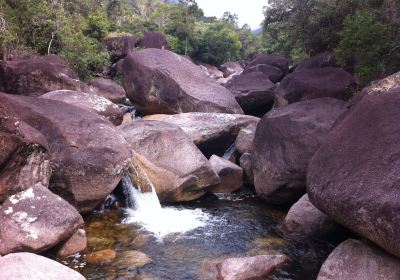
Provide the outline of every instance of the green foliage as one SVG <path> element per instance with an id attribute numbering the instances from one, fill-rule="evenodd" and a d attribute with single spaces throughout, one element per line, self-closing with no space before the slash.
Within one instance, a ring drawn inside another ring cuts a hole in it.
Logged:
<path id="1" fill-rule="evenodd" d="M 101 41 L 109 31 L 110 29 L 110 23 L 108 19 L 107 14 L 105 10 L 99 10 L 87 16 L 87 27 L 84 33 L 88 36 L 98 40 Z"/>

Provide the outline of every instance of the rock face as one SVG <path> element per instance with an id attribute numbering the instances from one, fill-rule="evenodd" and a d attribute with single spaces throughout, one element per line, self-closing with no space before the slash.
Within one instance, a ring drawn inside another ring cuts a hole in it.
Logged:
<path id="1" fill-rule="evenodd" d="M 165 49 L 169 49 L 169 45 L 165 35 L 163 33 L 157 32 L 146 32 L 142 38 L 138 41 L 138 45 L 139 47 L 144 49 L 148 48 Z"/>
<path id="2" fill-rule="evenodd" d="M 48 56 L 36 57 L 30 57 L 24 60 L 10 61 L 0 61 L 0 92 L 5 92 L 18 95 L 38 96 L 51 91 L 66 89 L 85 92 L 91 92 L 90 87 L 78 80 L 77 75 L 67 66 L 63 60 L 53 55 Z"/>
<path id="3" fill-rule="evenodd" d="M 400 228 L 400 216 L 398 215 L 400 190 L 398 184 L 400 177 L 398 170 L 400 162 L 398 140 L 400 136 L 397 121 L 400 116 L 400 88 L 387 91 L 372 91 L 366 95 L 349 110 L 326 138 L 326 142 L 319 149 L 310 162 L 307 179 L 308 191 L 311 202 L 318 208 L 346 227 L 358 233 L 376 243 L 387 251 L 400 257 L 400 236 L 395 229 Z"/>
<path id="4" fill-rule="evenodd" d="M 267 76 L 270 81 L 274 83 L 280 82 L 283 78 L 284 74 L 280 68 L 274 66 L 263 64 L 259 64 L 257 65 L 245 68 L 245 69 L 242 74 L 246 74 L 254 72 L 258 72 L 262 73 Z"/>
<path id="5" fill-rule="evenodd" d="M 51 188 L 83 212 L 90 211 L 113 190 L 121 179 L 129 164 L 131 157 L 129 146 L 117 129 L 108 121 L 96 114 L 88 112 L 77 107 L 61 102 L 47 99 L 0 94 L 0 120 L 9 123 L 11 128 L 18 132 L 21 137 L 39 144 L 46 148 L 50 155 L 50 161 L 52 169 Z"/>
<path id="6" fill-rule="evenodd" d="M 50 92 L 41 96 L 41 98 L 59 101 L 70 104 L 74 106 L 79 107 L 90 112 L 96 113 L 104 117 L 109 120 L 116 125 L 120 125 L 123 119 L 124 111 L 115 104 L 109 100 L 103 97 L 94 94 L 90 94 L 86 93 L 67 90 L 59 90 L 57 91 Z"/>
<path id="7" fill-rule="evenodd" d="M 292 104 L 285 107 L 279 108 L 265 115 L 258 125 L 253 143 L 253 170 L 256 190 L 258 195 L 262 198 L 271 203 L 280 204 L 284 204 L 296 201 L 305 192 L 307 167 L 311 158 L 315 153 L 337 119 L 346 109 L 346 103 L 342 101 L 331 98 L 321 98 Z"/>
<path id="8" fill-rule="evenodd" d="M 57 262 L 35 254 L 29 253 L 14 253 L 0 258 L 0 279 L 36 280 L 84 280 L 87 279 L 77 272 Z"/>
<path id="9" fill-rule="evenodd" d="M 40 183 L 48 187 L 51 174 L 50 160 L 50 156 L 45 148 L 33 142 L 29 142 L 13 133 L 1 132 L 1 130 L 8 130 L 0 118 L 0 203 L 10 196 L 16 193 L 24 190 L 37 183 Z"/>
<path id="10" fill-rule="evenodd" d="M 132 35 L 123 35 L 119 36 L 105 37 L 104 42 L 110 54 L 110 62 L 115 63 L 121 59 L 125 58 L 125 57 L 135 49 L 136 45 L 136 37 Z"/>
<path id="11" fill-rule="evenodd" d="M 286 217 L 284 222 L 284 226 L 287 232 L 292 236 L 298 239 L 307 238 L 323 238 L 327 236 L 332 233 L 336 229 L 337 225 L 331 218 L 323 213 L 319 210 L 310 202 L 307 193 L 302 198 L 291 207 Z"/>
<path id="12" fill-rule="evenodd" d="M 158 121 L 140 121 L 121 127 L 123 134 L 131 146 L 134 155 L 132 160 L 139 178 L 147 177 L 154 186 L 154 187 L 161 202 L 187 201 L 195 199 L 206 193 L 208 187 L 219 183 L 219 179 L 212 169 L 208 161 L 200 152 L 190 139 L 178 126 Z M 142 185 L 138 179 L 132 178 L 132 183 Z"/>
<path id="13" fill-rule="evenodd" d="M 241 64 L 238 62 L 234 62 L 230 61 L 232 62 L 227 62 L 220 66 L 220 69 L 223 73 L 224 78 L 228 78 L 230 76 L 234 75 L 238 75 L 242 73 L 243 72 L 243 68 Z"/>
<path id="14" fill-rule="evenodd" d="M 253 161 L 252 154 L 250 153 L 245 153 L 239 158 L 240 166 L 243 170 L 244 174 L 244 182 L 249 185 L 254 185 L 253 165 Z"/>
<path id="15" fill-rule="evenodd" d="M 182 113 L 184 114 L 168 115 L 154 115 L 145 117 L 144 120 L 157 120 L 179 126 L 192 140 L 199 149 L 208 157 L 214 154 L 222 156 L 225 152 L 235 140 L 241 128 L 247 127 L 248 125 L 258 123 L 259 118 L 249 116 L 234 114 L 208 113 Z"/>
<path id="16" fill-rule="evenodd" d="M 122 86 L 121 86 L 109 79 L 99 77 L 93 80 L 88 84 L 93 88 L 94 88 L 96 95 L 109 99 L 111 102 L 119 104 L 123 104 L 126 100 L 126 95 L 125 91 Z"/>
<path id="17" fill-rule="evenodd" d="M 317 68 L 332 67 L 336 67 L 336 60 L 333 54 L 328 52 L 323 53 L 303 60 L 297 65 L 294 71 L 295 72 L 308 69 Z"/>
<path id="18" fill-rule="evenodd" d="M 259 255 L 253 257 L 231 258 L 221 261 L 212 261 L 203 265 L 203 269 L 200 273 L 200 280 L 243 280 L 268 279 L 277 270 L 288 264 L 290 260 L 286 255 Z"/>
<path id="19" fill-rule="evenodd" d="M 247 66 L 247 68 L 262 64 L 266 65 L 270 65 L 278 68 L 282 71 L 284 75 L 288 73 L 289 69 L 289 62 L 284 56 L 278 55 L 273 55 L 257 54 L 254 59 L 250 61 L 250 62 Z"/>
<path id="20" fill-rule="evenodd" d="M 212 167 L 215 173 L 220 177 L 221 181 L 219 184 L 211 188 L 211 192 L 216 193 L 230 193 L 237 190 L 242 186 L 243 182 L 243 169 L 230 161 L 220 157 L 213 155 L 209 160 Z"/>
<path id="21" fill-rule="evenodd" d="M 26 190 L 10 197 L 0 206 L 0 254 L 3 255 L 15 252 L 27 251 L 38 253 L 42 252 L 54 246 L 72 235 L 79 227 L 83 225 L 83 219 L 75 208 L 40 184 L 38 184 Z"/>
<path id="22" fill-rule="evenodd" d="M 210 78 L 197 66 L 186 59 L 178 55 L 166 50 L 150 49 L 146 49 L 131 54 L 124 60 L 120 66 L 124 77 L 123 82 L 124 87 L 129 98 L 139 111 L 146 114 L 194 112 L 211 112 L 234 113 L 244 113 L 230 92 Z"/>
<path id="23" fill-rule="evenodd" d="M 367 244 L 364 242 L 352 239 L 349 239 L 339 245 L 329 256 L 321 268 L 317 280 L 353 280 L 357 279 L 368 280 L 395 280 L 400 279 L 400 260 L 382 251 L 371 244 Z"/>
<path id="24" fill-rule="evenodd" d="M 235 141 L 235 145 L 237 149 L 240 154 L 249 153 L 251 153 L 253 148 L 253 142 L 255 135 L 257 125 L 258 124 L 254 123 L 240 130 L 237 137 Z"/>
<path id="25" fill-rule="evenodd" d="M 57 257 L 61 258 L 65 258 L 72 255 L 79 253 L 86 249 L 87 245 L 87 239 L 85 230 L 81 229 L 79 229 L 58 249 L 57 253 Z"/>
<path id="26" fill-rule="evenodd" d="M 246 114 L 257 115 L 263 115 L 271 109 L 274 103 L 275 93 L 275 84 L 270 81 L 267 75 L 260 72 L 252 72 L 240 74 L 234 77 L 226 84 L 226 88 L 230 90 L 235 97 L 237 101 L 242 108 Z"/>
<path id="27" fill-rule="evenodd" d="M 345 100 L 349 100 L 355 90 L 356 83 L 353 76 L 340 68 L 327 67 L 323 68 L 314 68 L 297 71 L 286 76 L 281 82 L 277 90 L 277 100 L 276 105 L 279 106 L 312 99 L 326 97 L 330 97 Z"/>

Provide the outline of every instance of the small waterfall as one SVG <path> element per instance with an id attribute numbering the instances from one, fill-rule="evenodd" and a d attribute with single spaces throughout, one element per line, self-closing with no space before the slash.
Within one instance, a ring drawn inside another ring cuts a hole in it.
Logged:
<path id="1" fill-rule="evenodd" d="M 123 222 L 128 224 L 133 223 L 139 224 L 143 229 L 152 233 L 158 238 L 161 238 L 172 233 L 183 233 L 206 225 L 207 220 L 209 219 L 208 215 L 199 209 L 192 210 L 190 209 L 184 209 L 181 207 L 162 207 L 155 191 L 154 186 L 151 185 L 151 192 L 142 192 L 140 186 L 137 188 L 134 187 L 128 175 L 122 180 L 123 194 L 129 196 L 124 198 L 127 206 L 126 211 L 126 216 Z"/>

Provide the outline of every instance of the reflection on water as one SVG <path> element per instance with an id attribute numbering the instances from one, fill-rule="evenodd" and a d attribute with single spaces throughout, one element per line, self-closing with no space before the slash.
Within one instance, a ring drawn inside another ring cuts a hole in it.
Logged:
<path id="1" fill-rule="evenodd" d="M 167 220 L 174 225 L 184 226 L 163 232 L 157 223 L 145 224 L 142 218 L 134 216 L 140 212 L 127 214 L 116 210 L 102 213 L 94 213 L 86 218 L 86 227 L 89 243 L 88 254 L 94 251 L 109 249 L 115 250 L 116 258 L 108 264 L 98 265 L 85 264 L 84 256 L 75 256 L 64 263 L 77 270 L 89 279 L 131 279 L 192 280 L 198 279 L 198 274 L 201 264 L 205 261 L 221 257 L 231 257 L 281 253 L 287 254 L 294 262 L 289 271 L 282 271 L 272 279 L 282 279 L 300 280 L 315 279 L 321 263 L 333 248 L 331 244 L 313 241 L 299 243 L 291 240 L 280 231 L 279 226 L 285 215 L 284 211 L 270 208 L 252 195 L 227 195 L 216 197 L 208 197 L 194 202 L 181 205 L 169 206 L 170 217 L 161 217 L 160 223 L 168 227 Z M 139 251 L 145 253 L 152 259 L 151 263 L 139 268 L 124 257 L 131 252 Z M 185 218 L 178 216 L 174 219 L 173 213 L 184 213 L 189 210 L 191 223 L 195 217 L 199 224 L 191 225 L 192 231 L 185 227 Z M 180 233 L 167 233 L 176 231 L 175 229 L 183 229 Z M 148 230 L 155 230 L 155 235 Z"/>

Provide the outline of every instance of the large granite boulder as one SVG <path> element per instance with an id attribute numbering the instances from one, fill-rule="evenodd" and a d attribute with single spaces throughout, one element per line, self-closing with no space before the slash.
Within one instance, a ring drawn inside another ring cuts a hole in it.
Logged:
<path id="1" fill-rule="evenodd" d="M 17 132 L 9 131 L 7 127 L 8 124 L 0 119 L 0 203 L 15 193 L 22 191 L 37 183 L 40 183 L 48 187 L 51 174 L 50 157 L 47 150 L 42 146 L 34 142 L 30 141 L 18 136 Z"/>
<path id="2" fill-rule="evenodd" d="M 233 75 L 238 75 L 242 73 L 243 72 L 243 68 L 241 64 L 238 62 L 229 61 L 221 65 L 219 69 L 223 72 L 224 79 L 225 78 L 227 78 Z"/>
<path id="3" fill-rule="evenodd" d="M 311 57 L 305 59 L 299 62 L 299 64 L 295 67 L 294 72 L 297 72 L 303 70 L 315 68 L 333 67 L 337 67 L 336 60 L 333 53 L 325 52 L 318 55 Z"/>
<path id="4" fill-rule="evenodd" d="M 123 85 L 129 98 L 139 111 L 145 114 L 197 112 L 243 113 L 242 109 L 228 90 L 211 79 L 197 66 L 186 59 L 178 55 L 166 50 L 152 49 L 146 49 L 131 54 L 124 60 L 120 66 L 123 74 Z"/>
<path id="5" fill-rule="evenodd" d="M 114 103 L 121 104 L 125 103 L 126 99 L 126 95 L 125 91 L 122 86 L 121 86 L 114 82 L 110 79 L 100 77 L 92 80 L 89 84 L 94 90 L 96 95 L 109 99 L 110 101 Z"/>
<path id="6" fill-rule="evenodd" d="M 148 48 L 165 49 L 169 49 L 169 45 L 166 37 L 163 33 L 159 32 L 146 32 L 143 37 L 139 39 L 138 44 L 139 47 L 144 49 Z"/>
<path id="7" fill-rule="evenodd" d="M 218 184 L 220 180 L 213 170 L 210 164 L 193 143 L 191 139 L 177 126 L 163 122 L 155 121 L 138 121 L 131 124 L 122 126 L 121 129 L 124 136 L 130 145 L 133 152 L 133 156 L 134 174 L 131 174 L 133 184 L 140 185 L 143 189 L 147 188 L 141 182 L 148 180 L 154 187 L 160 201 L 164 202 L 187 201 L 196 199 L 205 194 L 209 187 Z"/>
<path id="8" fill-rule="evenodd" d="M 334 124 L 337 119 L 346 109 L 346 103 L 340 100 L 329 98 L 321 98 L 292 104 L 279 108 L 265 115 L 258 125 L 253 143 L 253 170 L 256 190 L 258 195 L 262 198 L 271 203 L 278 204 L 285 204 L 294 202 L 304 194 L 306 189 L 306 175 L 309 162 Z"/>
<path id="9" fill-rule="evenodd" d="M 215 66 L 209 64 L 203 63 L 202 62 L 199 66 L 209 77 L 216 80 L 224 78 L 224 75 L 222 71 L 221 71 Z"/>
<path id="10" fill-rule="evenodd" d="M 257 54 L 249 63 L 246 67 L 249 68 L 254 66 L 263 64 L 264 65 L 270 65 L 279 68 L 283 73 L 285 76 L 288 72 L 289 70 L 289 62 L 284 56 L 278 55 L 273 55 Z"/>
<path id="11" fill-rule="evenodd" d="M 286 76 L 281 82 L 277 89 L 276 107 L 293 103 L 317 98 L 330 97 L 348 101 L 354 94 L 356 87 L 355 77 L 340 68 L 328 67 L 322 68 L 314 68 L 297 71 Z"/>
<path id="12" fill-rule="evenodd" d="M 103 41 L 106 46 L 108 51 L 110 54 L 110 62 L 115 63 L 121 59 L 125 58 L 125 57 L 135 49 L 136 45 L 136 37 L 133 35 L 127 34 L 123 34 L 121 35 L 111 36 L 107 36 Z"/>
<path id="13" fill-rule="evenodd" d="M 274 83 L 280 82 L 283 78 L 284 74 L 280 68 L 270 65 L 262 64 L 258 64 L 258 65 L 247 67 L 244 69 L 243 74 L 245 74 L 255 72 L 259 72 L 265 74 L 268 78 L 268 79 Z"/>
<path id="14" fill-rule="evenodd" d="M 199 149 L 208 157 L 214 154 L 222 156 L 235 140 L 240 130 L 252 124 L 256 125 L 259 121 L 259 118 L 249 116 L 234 114 L 210 113 L 181 113 L 183 114 L 169 115 L 153 115 L 143 118 L 146 120 L 157 120 L 179 126 L 192 140 Z"/>
<path id="15" fill-rule="evenodd" d="M 400 279 L 400 260 L 393 256 L 382 251 L 371 244 L 361 241 L 352 239 L 348 239 L 339 245 L 329 256 L 320 269 L 317 280 L 396 280 Z"/>
<path id="16" fill-rule="evenodd" d="M 244 128 L 240 130 L 237 137 L 235 141 L 235 146 L 239 154 L 250 153 L 252 152 L 253 148 L 253 141 L 254 139 L 257 126 L 257 123 L 253 123 L 255 124 L 251 124 Z"/>
<path id="17" fill-rule="evenodd" d="M 78 228 L 83 225 L 83 220 L 77 210 L 60 197 L 54 194 L 44 186 L 38 184 L 21 192 L 11 196 L 0 206 L 0 254 L 3 255 L 15 252 L 30 252 L 39 253 L 44 251 L 71 237 Z"/>
<path id="18" fill-rule="evenodd" d="M 13 279 L 17 280 L 84 280 L 87 279 L 74 270 L 67 267 L 57 262 L 41 256 L 30 253 L 14 253 L 0 258 L 0 279 L 9 280 Z"/>
<path id="19" fill-rule="evenodd" d="M 270 81 L 268 76 L 260 72 L 252 72 L 240 74 L 234 77 L 226 84 L 226 88 L 230 90 L 245 113 L 248 114 L 262 116 L 271 109 L 274 103 L 276 85 Z"/>
<path id="20" fill-rule="evenodd" d="M 319 210 L 310 202 L 307 193 L 302 198 L 291 207 L 284 221 L 284 227 L 287 232 L 293 237 L 297 239 L 310 238 L 325 238 L 334 233 L 338 226 L 331 218 Z"/>
<path id="21" fill-rule="evenodd" d="M 0 92 L 5 92 L 18 95 L 38 96 L 51 91 L 67 89 L 77 91 L 90 92 L 92 91 L 89 86 L 78 80 L 76 73 L 71 70 L 62 59 L 53 55 L 48 56 L 32 56 L 24 60 L 8 61 L 0 61 Z"/>
<path id="22" fill-rule="evenodd" d="M 400 236 L 396 229 L 400 228 L 400 216 L 398 215 L 400 207 L 400 190 L 399 186 L 400 176 L 398 169 L 400 162 L 400 148 L 399 144 L 400 132 L 398 125 L 398 120 L 400 116 L 400 89 L 396 88 L 388 91 L 370 91 L 347 112 L 329 134 L 323 144 L 313 157 L 309 166 L 307 180 L 308 192 L 311 202 L 318 208 L 346 227 L 373 241 L 387 251 L 400 257 Z"/>
<path id="23" fill-rule="evenodd" d="M 121 179 L 129 164 L 131 157 L 129 146 L 126 141 L 116 128 L 107 120 L 97 114 L 90 112 L 63 102 L 39 98 L 20 96 L 5 94 L 0 94 L 0 120 L 8 123 L 11 129 L 17 131 L 20 137 L 41 145 L 46 148 L 50 155 L 50 161 L 52 172 L 50 185 L 51 189 L 75 206 L 81 211 L 85 212 L 90 211 L 113 190 Z"/>
<path id="24" fill-rule="evenodd" d="M 221 181 L 218 185 L 213 186 L 210 191 L 214 193 L 230 193 L 235 191 L 239 189 L 243 184 L 243 169 L 230 161 L 226 159 L 213 155 L 209 160 L 212 167 L 215 173 L 220 177 Z"/>
<path id="25" fill-rule="evenodd" d="M 86 93 L 67 90 L 59 90 L 45 94 L 39 97 L 42 98 L 59 101 L 73 105 L 81 108 L 90 112 L 96 113 L 104 117 L 116 125 L 120 125 L 122 121 L 125 112 L 115 104 L 109 100 L 103 97 L 94 94 L 90 94 Z"/>

